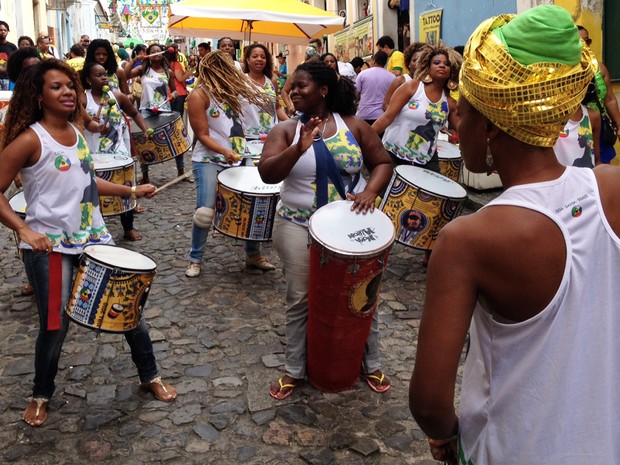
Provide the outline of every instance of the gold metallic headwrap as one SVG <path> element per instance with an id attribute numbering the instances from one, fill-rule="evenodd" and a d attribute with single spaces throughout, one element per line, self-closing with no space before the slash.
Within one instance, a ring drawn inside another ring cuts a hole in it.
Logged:
<path id="1" fill-rule="evenodd" d="M 500 129 L 515 138 L 528 144 L 544 147 L 553 147 L 570 116 L 576 111 L 586 92 L 588 84 L 594 76 L 597 67 L 591 52 L 584 44 L 581 54 L 581 61 L 574 66 L 570 66 L 559 63 L 536 63 L 525 66 L 514 60 L 493 30 L 510 22 L 516 15 L 502 15 L 489 19 L 480 24 L 470 38 L 464 50 L 464 60 L 461 68 L 459 88 L 462 96 Z"/>

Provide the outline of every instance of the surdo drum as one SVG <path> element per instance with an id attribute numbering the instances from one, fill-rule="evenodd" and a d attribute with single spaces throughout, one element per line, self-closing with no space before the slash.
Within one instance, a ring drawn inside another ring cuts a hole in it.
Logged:
<path id="1" fill-rule="evenodd" d="M 396 167 L 380 208 L 392 221 L 396 230 L 396 240 L 405 245 L 420 249 L 433 249 L 433 244 L 442 228 L 462 211 L 467 195 L 465 189 L 457 183 L 440 174 L 422 168 L 405 165 L 401 165 Z"/>
<path id="2" fill-rule="evenodd" d="M 366 342 L 371 328 L 373 314 L 377 306 L 381 280 L 395 237 L 394 226 L 388 217 L 378 210 L 364 214 L 351 212 L 352 201 L 334 201 L 317 210 L 311 217 L 309 223 L 310 245 L 310 263 L 307 338 L 307 368 L 309 380 L 314 387 L 325 392 L 335 392 L 350 389 L 357 383 Z"/>
<path id="3" fill-rule="evenodd" d="M 93 157 L 96 176 L 113 183 L 129 186 L 137 185 L 134 160 L 130 156 L 118 154 L 106 154 L 96 153 L 92 155 Z M 135 199 L 132 201 L 131 197 L 107 196 L 100 196 L 99 201 L 101 212 L 103 216 L 117 215 L 131 210 L 136 207 L 137 203 Z"/>
<path id="4" fill-rule="evenodd" d="M 142 164 L 154 164 L 161 163 L 184 154 L 189 150 L 191 146 L 187 131 L 180 114 L 177 112 L 173 112 L 145 118 L 145 122 L 148 128 L 154 131 L 151 137 L 146 137 L 141 129 L 136 125 L 132 125 L 131 130 L 131 135 L 134 142 L 138 160 Z"/>
<path id="5" fill-rule="evenodd" d="M 460 150 L 457 146 L 449 142 L 439 140 L 437 143 L 437 149 L 440 173 L 453 181 L 458 182 L 459 180 L 462 162 Z"/>
<path id="6" fill-rule="evenodd" d="M 22 190 L 15 194 L 9 199 L 9 203 L 12 209 L 21 219 L 25 220 L 26 216 L 26 205 L 25 196 Z M 16 243 L 17 249 L 17 256 L 21 257 L 19 246 L 19 239 L 17 233 L 13 230 L 13 235 Z"/>
<path id="7" fill-rule="evenodd" d="M 250 155 L 252 160 L 253 164 L 256 165 L 260 159 L 262 152 L 264 144 L 263 140 L 250 139 L 246 141 L 246 153 Z"/>
<path id="8" fill-rule="evenodd" d="M 100 331 L 117 333 L 130 331 L 138 326 L 156 269 L 156 262 L 139 253 L 118 247 L 106 245 L 93 245 L 85 248 L 81 258 L 66 312 L 69 317 L 78 324 Z"/>
<path id="9" fill-rule="evenodd" d="M 218 175 L 218 188 L 217 193 L 214 226 L 218 231 L 229 236 L 245 240 L 262 241 L 271 241 L 274 218 L 280 190 L 280 184 L 264 184 L 258 172 L 258 168 L 251 166 L 239 166 L 221 171 Z"/>

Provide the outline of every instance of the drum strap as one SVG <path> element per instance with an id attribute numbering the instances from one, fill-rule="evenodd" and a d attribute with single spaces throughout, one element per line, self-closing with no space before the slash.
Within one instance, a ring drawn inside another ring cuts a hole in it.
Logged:
<path id="1" fill-rule="evenodd" d="M 328 203 L 328 177 L 337 190 L 342 199 L 346 199 L 345 187 L 333 157 L 321 136 L 314 139 L 313 146 L 316 162 L 316 185 L 317 205 L 318 209 Z M 309 119 L 307 115 L 303 114 L 299 120 L 305 125 Z"/>
<path id="2" fill-rule="evenodd" d="M 52 252 L 49 256 L 49 265 L 48 302 L 47 331 L 60 330 L 61 311 L 60 311 L 62 296 L 62 253 Z"/>

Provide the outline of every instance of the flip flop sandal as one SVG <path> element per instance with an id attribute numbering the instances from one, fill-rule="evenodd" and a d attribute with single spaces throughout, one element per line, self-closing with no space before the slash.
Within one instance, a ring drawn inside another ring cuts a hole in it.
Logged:
<path id="1" fill-rule="evenodd" d="M 269 390 L 270 396 L 278 400 L 283 400 L 291 396 L 294 390 L 297 386 L 297 384 L 283 384 L 283 377 L 278 379 L 279 388 L 275 391 L 272 385 Z M 284 393 L 281 391 L 286 388 L 290 389 Z"/>
<path id="2" fill-rule="evenodd" d="M 149 382 L 141 384 L 141 388 L 146 391 L 152 392 L 156 399 L 165 402 L 172 402 L 176 397 L 176 392 L 170 392 L 169 389 L 172 386 L 165 384 L 159 376 Z"/>
<path id="3" fill-rule="evenodd" d="M 365 380 L 372 391 L 376 392 L 381 394 L 386 392 L 391 389 L 391 384 L 382 384 L 385 379 L 385 374 L 382 373 L 381 376 L 378 376 L 370 374 L 364 374 Z M 378 381 L 378 384 L 372 382 L 371 380 L 375 380 Z"/>
<path id="4" fill-rule="evenodd" d="M 49 403 L 49 399 L 45 398 L 33 398 L 31 403 L 34 402 L 36 406 L 35 414 L 33 418 L 33 422 L 28 421 L 25 417 L 23 418 L 25 422 L 31 426 L 35 427 L 39 427 L 43 425 L 47 418 L 47 404 L 46 409 L 42 414 L 41 410 L 42 406 Z M 41 413 L 41 419 L 39 417 Z M 31 407 L 29 406 L 27 409 Z"/>

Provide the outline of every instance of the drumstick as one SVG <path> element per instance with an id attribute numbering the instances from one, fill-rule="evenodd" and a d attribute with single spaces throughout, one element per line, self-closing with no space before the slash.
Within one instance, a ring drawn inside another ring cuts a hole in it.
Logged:
<path id="1" fill-rule="evenodd" d="M 105 85 L 102 88 L 103 93 L 101 99 L 96 117 L 97 121 L 100 117 L 101 111 L 102 111 L 104 102 L 107 100 L 107 95 L 110 89 L 109 86 Z"/>
<path id="2" fill-rule="evenodd" d="M 148 58 L 164 54 L 167 51 L 163 50 L 165 51 L 162 51 L 154 53 L 147 55 L 144 56 L 144 58 Z"/>
<path id="3" fill-rule="evenodd" d="M 154 193 L 157 193 L 189 177 L 189 173 L 184 173 L 184 174 L 177 177 L 160 187 L 156 189 Z"/>

